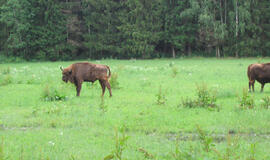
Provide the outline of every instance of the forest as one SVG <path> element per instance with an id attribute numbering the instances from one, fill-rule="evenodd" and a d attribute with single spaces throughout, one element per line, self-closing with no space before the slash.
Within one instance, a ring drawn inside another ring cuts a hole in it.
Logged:
<path id="1" fill-rule="evenodd" d="M 270 55 L 270 2 L 267 0 L 214 0 L 0 0 L 0 57 L 15 57 L 30 61 L 33 60 L 50 60 L 48 61 L 83 59 L 83 58 L 96 59 L 110 58 L 115 59 L 129 59 L 133 58 L 142 59 L 194 56 L 213 57 L 264 57 Z"/>

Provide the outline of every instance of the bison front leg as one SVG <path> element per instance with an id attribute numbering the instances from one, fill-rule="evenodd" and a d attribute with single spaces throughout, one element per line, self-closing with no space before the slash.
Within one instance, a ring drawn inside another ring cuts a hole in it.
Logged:
<path id="1" fill-rule="evenodd" d="M 101 84 L 102 91 L 102 95 L 101 95 L 103 98 L 105 91 L 105 85 L 103 81 L 99 80 L 100 86 Z"/>
<path id="2" fill-rule="evenodd" d="M 76 85 L 75 83 L 76 86 L 77 96 L 80 96 L 81 87 L 82 85 L 82 81 L 76 81 Z"/>
<path id="3" fill-rule="evenodd" d="M 251 87 L 252 85 L 252 89 L 254 93 L 254 85 L 255 81 L 249 81 L 249 92 L 251 92 Z"/>
<path id="4" fill-rule="evenodd" d="M 264 86 L 266 84 L 262 83 L 261 86 L 261 92 L 263 92 Z"/>
<path id="5" fill-rule="evenodd" d="M 105 82 L 105 84 L 109 91 L 110 95 L 110 98 L 112 96 L 111 87 L 109 82 L 108 81 L 107 79 Z"/>

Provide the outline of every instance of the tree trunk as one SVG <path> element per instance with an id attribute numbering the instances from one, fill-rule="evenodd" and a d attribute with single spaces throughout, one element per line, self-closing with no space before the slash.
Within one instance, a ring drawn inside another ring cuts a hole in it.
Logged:
<path id="1" fill-rule="evenodd" d="M 223 9 L 222 4 L 222 0 L 220 0 L 220 11 L 221 23 L 223 23 L 223 16 L 222 7 Z"/>
<path id="2" fill-rule="evenodd" d="M 219 46 L 216 46 L 216 57 L 219 58 L 220 58 L 220 50 Z"/>
<path id="3" fill-rule="evenodd" d="M 175 53 L 175 49 L 172 45 L 172 57 L 175 58 L 176 57 Z"/>
<path id="4" fill-rule="evenodd" d="M 225 13 L 224 17 L 224 21 L 226 25 L 227 23 L 227 0 L 225 0 L 224 9 L 225 7 L 225 12 L 224 15 Z"/>
<path id="5" fill-rule="evenodd" d="M 236 46 L 235 57 L 236 57 L 240 56 L 238 54 L 238 46 L 237 45 L 238 41 L 237 43 L 238 35 L 238 27 L 239 23 L 238 14 L 238 5 L 237 0 L 236 0 L 235 15 L 236 15 L 235 18 L 236 22 L 235 31 L 235 37 L 236 41 L 234 42 L 236 42 Z"/>
<path id="6" fill-rule="evenodd" d="M 191 52 L 191 46 L 192 45 L 188 44 L 188 55 L 190 58 L 192 53 Z"/>

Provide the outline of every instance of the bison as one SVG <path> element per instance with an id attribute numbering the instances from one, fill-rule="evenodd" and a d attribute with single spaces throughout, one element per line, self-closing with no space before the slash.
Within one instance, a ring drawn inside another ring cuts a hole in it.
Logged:
<path id="1" fill-rule="evenodd" d="M 76 63 L 72 64 L 66 68 L 60 67 L 60 68 L 62 71 L 62 80 L 67 83 L 68 81 L 72 83 L 76 86 L 77 96 L 80 96 L 80 93 L 82 84 L 84 81 L 89 82 L 94 82 L 98 79 L 102 89 L 102 97 L 104 96 L 105 88 L 106 86 L 110 93 L 110 97 L 112 96 L 110 83 L 109 83 L 108 79 L 110 78 L 111 74 L 111 72 L 109 66 L 105 65 L 88 63 L 89 62 L 83 62 L 81 63 Z M 109 76 L 107 73 L 109 70 Z"/>
<path id="2" fill-rule="evenodd" d="M 261 92 L 263 92 L 264 87 L 265 83 L 269 83 L 270 81 L 270 63 L 267 63 L 263 64 L 252 64 L 248 66 L 247 74 L 249 79 L 249 91 L 251 91 L 251 85 L 254 93 L 254 85 L 256 79 L 260 84 L 261 82 Z"/>

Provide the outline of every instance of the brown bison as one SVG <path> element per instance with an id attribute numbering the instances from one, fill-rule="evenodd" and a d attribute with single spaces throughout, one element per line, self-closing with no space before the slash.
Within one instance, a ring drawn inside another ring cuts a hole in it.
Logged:
<path id="1" fill-rule="evenodd" d="M 80 92 L 82 84 L 84 81 L 89 82 L 94 82 L 98 79 L 102 89 L 102 97 L 104 96 L 105 88 L 106 87 L 107 87 L 110 93 L 110 96 L 112 96 L 111 89 L 111 87 L 108 81 L 109 77 L 110 79 L 111 74 L 109 66 L 105 65 L 88 63 L 89 62 L 85 62 L 81 63 L 76 63 L 72 64 L 68 67 L 63 69 L 61 66 L 60 68 L 62 71 L 62 80 L 67 83 L 69 81 L 75 85 L 76 86 L 77 96 L 80 96 Z M 107 75 L 107 71 L 109 71 L 109 75 Z"/>
<path id="2" fill-rule="evenodd" d="M 254 93 L 254 84 L 256 79 L 260 84 L 261 82 L 261 92 L 263 92 L 264 87 L 265 83 L 270 83 L 270 63 L 266 63 L 264 64 L 252 64 L 248 66 L 248 70 L 247 73 L 249 80 L 249 91 L 251 91 L 251 85 Z"/>

